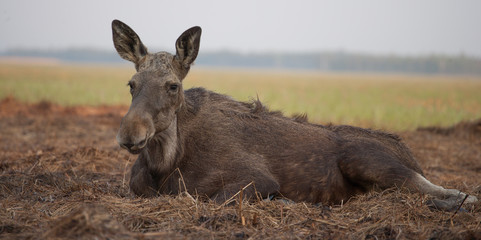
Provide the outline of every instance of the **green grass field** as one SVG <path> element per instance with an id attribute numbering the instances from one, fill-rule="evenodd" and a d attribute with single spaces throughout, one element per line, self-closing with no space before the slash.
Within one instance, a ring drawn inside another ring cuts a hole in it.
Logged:
<path id="1" fill-rule="evenodd" d="M 417 127 L 435 125 L 446 126 L 465 120 L 481 118 L 481 77 L 453 76 L 351 74 L 286 71 L 238 70 L 220 70 L 203 68 L 194 66 L 185 80 L 184 88 L 201 87 L 233 96 L 236 100 L 247 101 L 258 97 L 273 110 L 280 110 L 289 115 L 296 113 L 307 113 L 311 122 L 321 123 L 350 124 L 359 126 L 395 130 L 411 130 Z M 130 99 L 126 83 L 134 73 L 134 66 L 83 65 L 47 64 L 41 65 L 0 63 L 0 99 L 10 95 L 25 102 L 34 102 L 45 100 L 64 105 L 129 105 Z"/>

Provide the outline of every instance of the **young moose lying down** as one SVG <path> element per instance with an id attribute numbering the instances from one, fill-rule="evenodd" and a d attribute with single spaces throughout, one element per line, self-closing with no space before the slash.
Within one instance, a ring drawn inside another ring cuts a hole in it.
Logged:
<path id="1" fill-rule="evenodd" d="M 432 195 L 451 207 L 460 204 L 466 195 L 458 190 L 445 189 L 426 180 L 420 167 L 408 148 L 395 135 L 348 126 L 325 126 L 310 124 L 302 118 L 290 119 L 277 112 L 270 112 L 258 102 L 251 103 L 237 102 L 230 97 L 199 88 L 183 90 L 182 83 L 198 53 L 201 33 L 201 27 L 193 27 L 184 32 L 176 41 L 176 55 L 165 52 L 150 54 L 136 33 L 124 23 L 114 19 L 112 25 L 114 46 L 121 57 L 134 63 L 137 72 L 128 83 L 132 97 L 132 102 L 129 110 L 122 120 L 117 139 L 120 146 L 139 156 L 131 171 L 130 188 L 136 195 L 149 197 L 161 194 L 177 194 L 186 188 L 188 192 L 208 197 L 220 203 L 229 199 L 242 188 L 254 183 L 243 191 L 246 198 L 267 197 L 273 194 L 278 194 L 291 200 L 330 204 L 348 200 L 351 196 L 368 191 L 375 185 L 381 188 L 404 187 L 410 190 Z M 470 204 L 478 200 L 470 195 L 465 202 Z"/>

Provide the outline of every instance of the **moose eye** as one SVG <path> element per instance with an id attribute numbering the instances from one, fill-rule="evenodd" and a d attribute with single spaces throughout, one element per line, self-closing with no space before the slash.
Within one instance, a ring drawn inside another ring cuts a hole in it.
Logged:
<path id="1" fill-rule="evenodd" d="M 132 93 L 134 89 L 134 84 L 131 82 L 130 82 L 127 84 L 130 88 L 130 93 Z"/>
<path id="2" fill-rule="evenodd" d="M 169 90 L 174 91 L 176 91 L 178 89 L 178 85 L 176 84 L 171 84 L 169 88 Z"/>

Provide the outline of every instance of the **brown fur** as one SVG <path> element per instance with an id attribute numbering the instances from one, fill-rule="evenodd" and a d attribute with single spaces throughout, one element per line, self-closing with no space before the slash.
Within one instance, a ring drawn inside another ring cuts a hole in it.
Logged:
<path id="1" fill-rule="evenodd" d="M 245 186 L 254 183 L 243 192 L 247 198 L 264 198 L 275 193 L 296 201 L 305 201 L 315 203 L 337 203 L 348 200 L 353 195 L 364 192 L 375 186 L 386 188 L 397 186 L 435 195 L 442 198 L 449 198 L 461 193 L 444 189 L 425 180 L 420 166 L 398 136 L 392 134 L 349 126 L 319 125 L 308 123 L 306 114 L 288 118 L 277 112 L 271 112 L 257 100 L 250 103 L 238 102 L 230 97 L 199 88 L 183 91 L 182 82 L 197 54 L 199 48 L 201 29 L 195 26 L 183 33 L 176 42 L 176 56 L 165 52 L 150 54 L 134 31 L 116 19 L 112 24 L 114 44 L 121 57 L 133 62 L 138 70 L 130 82 L 132 97 L 132 105 L 122 121 L 117 139 L 120 145 L 135 154 L 140 154 L 131 171 L 130 188 L 136 195 L 150 197 L 159 194 L 176 194 L 184 190 L 222 202 L 228 199 Z"/>

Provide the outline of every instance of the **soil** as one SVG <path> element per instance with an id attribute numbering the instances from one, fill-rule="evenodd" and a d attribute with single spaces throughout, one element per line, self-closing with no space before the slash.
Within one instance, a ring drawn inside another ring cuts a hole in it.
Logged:
<path id="1" fill-rule="evenodd" d="M 338 206 L 323 206 L 282 201 L 243 202 L 227 206 L 221 206 L 209 201 L 201 200 L 186 193 L 174 196 L 162 196 L 150 199 L 135 197 L 128 189 L 129 170 L 136 158 L 118 147 L 115 137 L 121 118 L 128 108 L 124 106 L 79 107 L 64 107 L 45 102 L 29 104 L 19 102 L 12 98 L 5 98 L 0 103 L 0 238 L 5 239 L 177 239 L 245 239 L 481 239 L 481 203 L 465 204 L 452 212 L 436 210 L 427 205 L 430 196 L 394 189 L 370 192 L 356 197 Z M 448 188 L 455 188 L 472 195 L 481 196 L 481 120 L 470 122 L 463 122 L 448 128 L 430 127 L 408 132 L 398 133 L 412 150 L 430 181 Z"/>

